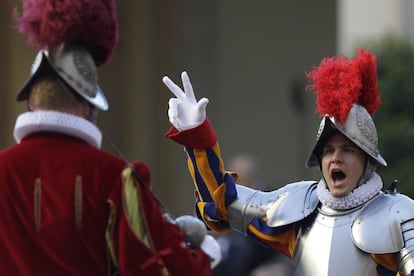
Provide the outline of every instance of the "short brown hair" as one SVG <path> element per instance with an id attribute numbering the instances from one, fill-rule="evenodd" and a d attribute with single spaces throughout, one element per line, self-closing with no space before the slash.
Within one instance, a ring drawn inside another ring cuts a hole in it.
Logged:
<path id="1" fill-rule="evenodd" d="M 50 110 L 67 113 L 79 116 L 88 120 L 96 124 L 97 114 L 97 109 L 90 104 L 64 82 L 58 75 L 53 72 L 47 72 L 38 78 L 32 86 L 28 101 L 29 109 L 34 110 Z M 85 111 L 85 102 L 89 108 Z"/>
<path id="2" fill-rule="evenodd" d="M 29 99 L 29 104 L 32 109 L 37 110 L 52 110 L 66 112 L 71 113 L 71 111 L 76 111 L 83 99 L 78 95 L 59 78 L 56 74 L 50 73 L 46 73 L 40 77 L 32 86 Z"/>

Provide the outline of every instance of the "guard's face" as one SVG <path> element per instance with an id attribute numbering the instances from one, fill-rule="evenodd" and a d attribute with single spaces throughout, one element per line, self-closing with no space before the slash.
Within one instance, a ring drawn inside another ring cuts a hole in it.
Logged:
<path id="1" fill-rule="evenodd" d="M 322 172 L 331 194 L 335 197 L 339 198 L 347 196 L 350 192 L 356 188 L 364 172 L 366 160 L 366 154 L 344 136 L 340 134 L 336 134 L 330 138 L 324 146 L 322 152 Z"/>

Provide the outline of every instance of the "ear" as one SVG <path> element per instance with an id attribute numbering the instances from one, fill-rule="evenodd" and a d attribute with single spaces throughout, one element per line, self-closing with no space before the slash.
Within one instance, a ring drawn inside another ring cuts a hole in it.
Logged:
<path id="1" fill-rule="evenodd" d="M 27 111 L 34 111 L 36 108 L 31 97 L 30 98 L 30 94 L 29 96 L 26 100 Z"/>
<path id="2" fill-rule="evenodd" d="M 82 104 L 82 117 L 86 119 L 95 124 L 96 124 L 98 113 L 98 112 L 97 108 L 92 105 L 88 102 L 87 101 L 83 101 Z"/>
<path id="3" fill-rule="evenodd" d="M 90 116 L 91 108 L 89 104 L 86 100 L 83 100 L 81 103 L 81 113 L 83 118 L 88 119 L 89 119 Z"/>

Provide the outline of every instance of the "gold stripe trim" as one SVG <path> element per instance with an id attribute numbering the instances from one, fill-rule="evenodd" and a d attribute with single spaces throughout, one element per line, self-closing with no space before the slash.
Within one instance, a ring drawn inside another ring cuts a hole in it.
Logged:
<path id="1" fill-rule="evenodd" d="M 75 181 L 75 186 L 74 197 L 75 203 L 74 201 L 75 211 L 75 224 L 77 229 L 80 230 L 82 229 L 82 210 L 83 206 L 82 199 L 82 177 L 79 175 L 77 175 Z"/>
<path id="2" fill-rule="evenodd" d="M 139 190 L 136 186 L 135 178 L 134 177 L 132 168 L 128 167 L 122 172 L 124 188 L 124 202 L 126 217 L 132 231 L 146 247 L 152 251 L 154 250 L 152 244 L 150 237 L 145 224 L 144 217 L 142 213 L 143 211 L 140 205 L 139 200 Z"/>
<path id="3" fill-rule="evenodd" d="M 41 184 L 41 180 L 40 178 L 36 178 L 34 186 L 34 218 L 35 230 L 36 232 L 40 232 L 41 226 L 41 195 L 42 189 Z"/>
<path id="4" fill-rule="evenodd" d="M 113 238 L 113 234 L 114 226 L 116 218 L 116 209 L 115 205 L 113 201 L 108 200 L 109 208 L 109 212 L 108 221 L 105 233 L 105 238 L 109 254 L 112 262 L 115 267 L 118 268 L 118 264 L 117 260 Z"/>

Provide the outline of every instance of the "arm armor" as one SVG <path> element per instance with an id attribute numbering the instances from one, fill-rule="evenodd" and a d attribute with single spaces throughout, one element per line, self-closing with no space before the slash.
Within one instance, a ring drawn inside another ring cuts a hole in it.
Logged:
<path id="1" fill-rule="evenodd" d="M 410 275 L 411 272 L 414 271 L 414 219 L 410 219 L 409 221 L 406 221 L 401 224 L 402 231 L 405 244 L 401 251 L 400 252 L 398 262 L 399 260 L 398 266 L 402 272 L 406 275 Z"/>
<path id="2" fill-rule="evenodd" d="M 232 229 L 246 234 L 248 226 L 251 222 L 253 218 L 262 218 L 267 217 L 267 224 L 272 227 L 278 227 L 302 220 L 315 210 L 319 201 L 315 191 L 317 182 L 309 181 L 303 181 L 290 184 L 271 192 L 264 192 L 256 190 L 240 185 L 236 185 L 238 198 L 228 206 L 229 223 Z"/>
<path id="3" fill-rule="evenodd" d="M 397 253 L 397 261 L 398 269 L 405 274 L 409 274 L 414 268 L 414 201 L 406 196 L 398 193 L 381 194 L 363 209 L 360 214 L 355 220 L 352 226 L 352 237 L 356 246 L 366 252 L 376 254 Z"/>

